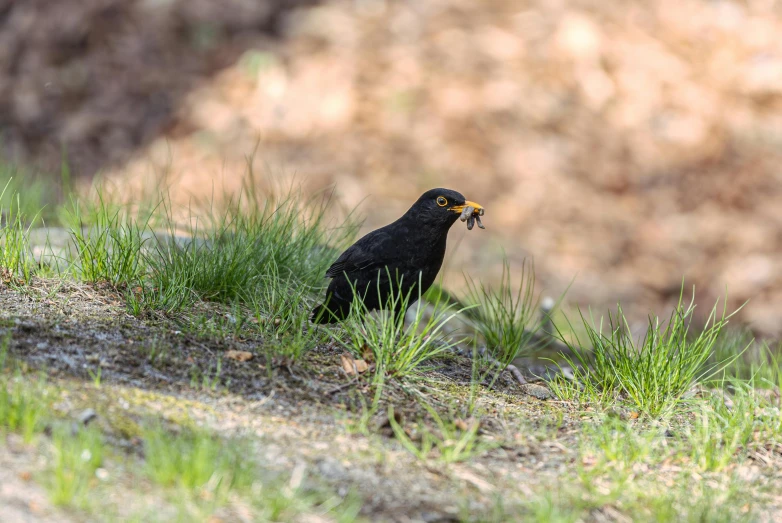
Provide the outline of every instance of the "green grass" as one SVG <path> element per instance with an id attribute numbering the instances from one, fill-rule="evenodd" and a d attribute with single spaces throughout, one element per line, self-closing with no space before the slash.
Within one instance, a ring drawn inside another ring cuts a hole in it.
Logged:
<path id="1" fill-rule="evenodd" d="M 692 406 L 694 420 L 685 428 L 685 436 L 689 445 L 692 462 L 701 470 L 706 472 L 723 470 L 738 459 L 742 461 L 751 450 L 782 442 L 782 418 L 780 414 L 779 399 L 772 394 L 762 394 L 763 389 L 756 386 L 756 378 L 741 380 L 733 378 L 726 381 L 722 387 L 706 394 L 703 399 Z"/>
<path id="2" fill-rule="evenodd" d="M 255 464 L 252 459 L 248 459 L 246 446 L 236 441 L 227 442 L 201 430 L 183 429 L 178 435 L 157 425 L 143 431 L 145 472 L 152 481 L 164 487 L 178 487 L 191 491 L 207 489 L 212 496 L 224 496 L 228 491 L 249 488 L 255 476 Z"/>
<path id="3" fill-rule="evenodd" d="M 252 293 L 247 294 L 246 300 L 258 332 L 263 336 L 267 353 L 292 361 L 298 360 L 304 352 L 329 341 L 328 330 L 315 328 L 308 320 L 313 304 L 313 297 L 319 298 L 314 289 L 292 277 L 282 277 L 273 265 L 270 274 L 265 277 L 265 281 Z"/>
<path id="4" fill-rule="evenodd" d="M 434 423 L 434 428 L 430 428 L 425 422 L 418 423 L 418 434 L 415 441 L 408 435 L 403 427 L 399 424 L 394 416 L 393 408 L 389 406 L 388 420 L 396 438 L 405 449 L 422 461 L 430 460 L 446 464 L 470 460 L 490 450 L 496 446 L 482 440 L 478 434 L 480 427 L 480 419 L 471 419 L 467 421 L 462 421 L 463 426 L 459 426 L 455 420 L 448 419 L 444 420 L 431 406 L 423 405 Z"/>
<path id="5" fill-rule="evenodd" d="M 387 378 L 404 379 L 412 378 L 420 372 L 427 361 L 452 349 L 459 342 L 452 337 L 447 336 L 447 322 L 466 309 L 458 309 L 454 304 L 439 302 L 427 304 L 416 290 L 417 286 L 406 293 L 400 290 L 391 293 L 385 299 L 383 311 L 371 312 L 361 300 L 354 300 L 349 316 L 340 327 L 329 328 L 335 338 L 341 340 L 344 346 L 357 358 L 364 358 L 370 355 L 370 362 L 374 364 L 373 380 L 376 385 L 381 385 Z M 406 323 L 404 314 L 397 314 L 389 311 L 406 311 L 409 306 L 412 311 L 412 321 Z M 367 292 L 377 292 L 381 296 L 380 282 L 375 290 L 370 288 Z M 402 289 L 400 280 L 396 289 Z M 394 277 L 388 274 L 389 281 Z"/>
<path id="6" fill-rule="evenodd" d="M 51 432 L 50 457 L 44 481 L 52 501 L 55 505 L 83 507 L 87 504 L 90 490 L 97 480 L 95 473 L 102 463 L 105 452 L 102 432 L 92 427 L 84 430 L 69 423 L 60 423 L 51 413 L 52 390 L 43 379 L 11 369 L 7 350 L 10 337 L 6 336 L 0 347 L 0 437 L 9 432 L 18 433 L 26 444 L 34 443 L 47 428 L 54 427 Z"/>
<path id="7" fill-rule="evenodd" d="M 7 352 L 3 349 L 0 353 L 0 437 L 12 432 L 20 435 L 32 450 L 36 449 L 46 457 L 45 467 L 34 475 L 45 488 L 53 505 L 78 511 L 73 514 L 98 516 L 102 519 L 124 518 L 123 511 L 104 498 L 112 491 L 122 499 L 138 499 L 144 478 L 163 489 L 156 493 L 165 503 L 164 513 L 187 520 L 206 521 L 219 507 L 236 504 L 249 508 L 255 521 L 288 521 L 304 514 L 336 521 L 355 521 L 361 506 L 359 498 L 352 494 L 339 496 L 314 481 L 308 481 L 304 470 L 282 473 L 263 468 L 255 458 L 253 445 L 249 439 L 221 437 L 200 428 L 177 426 L 165 430 L 160 422 L 150 422 L 144 425 L 139 436 L 144 445 L 141 455 L 127 454 L 128 448 L 116 434 L 108 436 L 102 431 L 107 427 L 100 416 L 87 427 L 52 414 L 50 388 L 36 378 L 9 369 Z M 72 397 L 62 389 L 63 398 Z M 6 442 L 0 440 L 0 451 Z"/>
<path id="8" fill-rule="evenodd" d="M 200 333 L 222 337 L 256 334 L 266 338 L 265 350 L 288 361 L 295 361 L 306 351 L 327 340 L 327 332 L 309 327 L 308 315 L 327 282 L 323 275 L 338 253 L 350 244 L 359 224 L 350 214 L 336 223 L 331 217 L 338 214 L 328 192 L 305 197 L 295 186 L 272 194 L 260 193 L 254 174 L 248 173 L 240 194 L 197 203 L 184 223 L 177 221 L 167 193 L 159 194 L 158 199 L 120 206 L 100 185 L 95 187 L 91 197 L 74 198 L 58 212 L 70 230 L 73 247 L 66 256 L 67 273 L 78 281 L 107 283 L 124 295 L 129 312 L 139 316 L 160 312 L 182 318 L 184 324 Z M 0 267 L 5 269 L 5 277 L 28 282 L 38 269 L 28 243 L 29 219 L 19 211 L 18 195 L 4 212 L 6 220 L 0 230 Z M 227 320 L 221 324 L 216 318 L 201 320 L 192 314 L 196 305 L 215 303 L 225 307 Z"/>
<path id="9" fill-rule="evenodd" d="M 25 442 L 30 443 L 44 428 L 44 421 L 48 408 L 49 392 L 44 383 L 34 378 L 23 376 L 18 370 L 14 370 L 9 363 L 8 349 L 11 339 L 10 335 L 5 335 L 0 342 L 0 436 L 10 432 L 19 433 Z"/>
<path id="10" fill-rule="evenodd" d="M 580 436 L 581 444 L 574 469 L 578 481 L 571 484 L 558 503 L 559 507 L 573 507 L 580 513 L 600 507 L 612 507 L 641 520 L 730 521 L 747 517 L 749 494 L 746 484 L 741 490 L 742 480 L 728 473 L 723 464 L 729 462 L 735 466 L 743 461 L 731 434 L 722 431 L 726 425 L 721 423 L 711 425 L 685 424 L 674 430 L 678 431 L 691 426 L 699 427 L 702 433 L 695 438 L 687 431 L 681 436 L 668 436 L 665 429 L 657 424 L 638 421 L 623 421 L 612 417 L 598 416 L 584 428 Z M 707 462 L 702 459 L 706 452 L 712 461 Z M 721 510 L 715 511 L 715 504 L 721 506 Z M 563 484 L 573 481 L 562 478 Z"/>
<path id="11" fill-rule="evenodd" d="M 265 337 L 265 351 L 291 361 L 296 360 L 306 351 L 326 341 L 325 332 L 309 327 L 309 313 L 325 283 L 323 275 L 337 253 L 349 244 L 356 232 L 357 224 L 351 217 L 335 225 L 329 221 L 332 205 L 329 195 L 305 197 L 295 188 L 280 195 L 260 195 L 252 179 L 248 179 L 240 196 L 228 199 L 219 209 L 214 202 L 208 204 L 203 219 L 195 211 L 184 227 L 174 221 L 169 205 L 164 202 L 156 207 L 164 211 L 161 218 L 146 218 L 142 225 L 121 229 L 116 226 L 116 215 L 109 215 L 109 234 L 97 236 L 99 245 L 112 241 L 113 249 L 80 250 L 101 267 L 106 267 L 104 279 L 118 273 L 113 282 L 125 283 L 128 309 L 139 316 L 150 310 L 186 315 L 185 325 L 195 326 L 200 333 L 230 336 L 252 333 Z M 189 314 L 194 305 L 206 302 L 222 304 L 227 308 L 224 323 L 216 318 L 202 321 Z M 152 238 L 152 223 L 162 223 L 165 233 Z M 119 270 L 112 270 L 112 258 Z M 141 260 L 133 254 L 141 252 Z"/>
<path id="12" fill-rule="evenodd" d="M 157 336 L 155 336 L 146 343 L 142 345 L 141 349 L 144 353 L 146 357 L 146 361 L 154 367 L 159 364 L 165 362 L 169 356 L 169 352 L 171 351 L 171 347 L 169 343 Z"/>
<path id="13" fill-rule="evenodd" d="M 184 230 L 168 218 L 168 239 L 154 244 L 154 253 L 147 257 L 150 277 L 145 289 L 148 298 L 154 306 L 168 310 L 176 310 L 190 305 L 197 299 L 227 303 L 260 293 L 272 277 L 317 289 L 324 284 L 323 274 L 332 261 L 333 250 L 346 247 L 355 234 L 356 226 L 350 219 L 336 226 L 330 226 L 327 219 L 331 200 L 321 196 L 305 197 L 294 188 L 281 195 L 261 195 L 250 179 L 239 197 L 227 198 L 227 202 L 220 211 L 213 207 L 200 219 L 193 216 Z M 181 241 L 182 236 L 195 239 L 191 241 Z"/>
<path id="14" fill-rule="evenodd" d="M 654 417 L 669 413 L 679 404 L 684 394 L 696 383 L 707 380 L 729 365 L 730 360 L 708 364 L 714 355 L 714 347 L 730 317 L 723 308 L 721 314 L 715 305 L 701 330 L 691 329 L 692 317 L 695 307 L 693 301 L 686 305 L 681 298 L 667 322 L 661 322 L 659 318 L 650 317 L 645 336 L 636 342 L 629 334 L 629 326 L 620 306 L 615 315 L 609 315 L 607 327 L 581 316 L 588 342 L 585 346 L 576 335 L 575 344 L 563 336 L 559 336 L 575 355 L 564 359 L 574 370 L 575 380 L 571 381 L 560 379 L 553 384 L 553 390 L 563 399 L 579 399 L 591 401 L 612 401 L 620 397 L 625 398 L 642 412 Z M 591 351 L 582 347 L 591 346 Z"/>
<path id="15" fill-rule="evenodd" d="M 96 472 L 102 465 L 106 451 L 106 447 L 103 435 L 99 429 L 93 428 L 78 430 L 75 435 L 71 433 L 71 427 L 67 424 L 55 429 L 52 439 L 52 462 L 47 476 L 46 483 L 50 498 L 55 505 L 84 507 L 88 505 L 92 489 L 98 481 Z"/>
<path id="16" fill-rule="evenodd" d="M 190 386 L 197 389 L 215 391 L 220 387 L 221 383 L 222 363 L 222 359 L 217 359 L 215 363 L 210 365 L 206 368 L 194 363 L 190 368 Z"/>
<path id="17" fill-rule="evenodd" d="M 0 193 L 0 212 L 1 216 L 0 231 L 0 279 L 13 282 L 20 281 L 29 281 L 35 269 L 36 264 L 29 241 L 29 231 L 38 217 L 37 213 L 31 216 L 26 215 L 22 209 L 21 196 L 17 193 L 12 193 L 7 200 L 7 205 L 3 204 L 9 187 L 7 184 Z"/>
<path id="18" fill-rule="evenodd" d="M 144 442 L 144 472 L 151 481 L 202 507 L 206 515 L 215 508 L 240 498 L 249 500 L 255 509 L 254 518 L 261 521 L 286 521 L 300 514 L 320 514 L 333 517 L 339 521 L 354 521 L 360 507 L 358 500 L 351 496 L 341 498 L 321 489 L 306 486 L 304 470 L 294 470 L 287 482 L 261 467 L 248 440 L 233 438 L 222 438 L 201 429 L 191 428 L 174 432 L 155 424 L 146 428 L 142 435 Z M 193 517 L 193 509 L 185 507 L 181 510 Z"/>
<path id="19" fill-rule="evenodd" d="M 17 165 L 8 163 L 0 159 L 0 187 L 5 188 L 0 198 L 0 208 L 7 209 L 13 204 L 17 207 L 20 214 L 28 217 L 39 216 L 48 222 L 56 222 L 56 205 L 62 198 L 64 178 L 60 183 L 52 182 L 52 177 L 37 174 Z"/>
<path id="20" fill-rule="evenodd" d="M 525 261 L 522 265 L 519 276 L 520 281 L 516 286 L 512 280 L 513 276 L 508 259 L 504 259 L 502 275 L 498 285 L 491 286 L 475 281 L 472 277 L 465 275 L 467 290 L 463 302 L 473 306 L 465 315 L 484 343 L 490 358 L 482 362 L 482 374 L 493 373 L 492 383 L 517 357 L 528 357 L 537 353 L 547 345 L 537 335 L 550 320 L 549 316 L 554 310 L 549 310 L 542 317 L 539 305 L 540 299 L 535 297 L 535 282 L 534 265 Z"/>
<path id="21" fill-rule="evenodd" d="M 37 383 L 33 384 L 26 383 L 27 379 L 18 374 L 12 375 L 0 374 L 0 435 L 8 431 L 20 434 L 26 442 L 30 442 L 43 430 L 45 417 L 48 408 L 47 401 L 47 392 L 45 388 Z"/>
<path id="22" fill-rule="evenodd" d="M 71 266 L 75 279 L 91 282 L 108 282 L 116 288 L 124 288 L 141 282 L 145 272 L 144 245 L 148 239 L 143 236 L 149 229 L 149 221 L 136 222 L 124 215 L 122 210 L 107 203 L 99 196 L 97 206 L 90 214 L 89 220 L 85 220 L 83 205 L 78 200 L 74 201 L 67 220 L 71 225 L 70 232 L 76 249 Z"/>
<path id="23" fill-rule="evenodd" d="M 120 204 L 109 190 L 99 185 L 94 187 L 91 195 L 81 197 L 71 196 L 70 204 L 57 208 L 57 213 L 70 229 L 75 248 L 70 254 L 70 272 L 78 281 L 107 282 L 120 289 L 133 289 L 127 293 L 129 306 L 136 314 L 150 308 L 179 313 L 199 301 L 249 304 L 248 297 L 262 296 L 253 305 L 269 304 L 262 295 L 270 284 L 307 289 L 306 300 L 322 289 L 326 270 L 338 253 L 351 243 L 359 224 L 349 213 L 344 220 L 334 222 L 335 205 L 329 192 L 306 196 L 296 187 L 265 193 L 259 190 L 257 177 L 250 171 L 244 178 L 242 191 L 237 195 L 225 195 L 206 201 L 196 202 L 183 222 L 175 219 L 182 214 L 172 208 L 170 194 L 162 192 L 153 200 Z M 40 208 L 30 215 L 30 205 L 23 205 L 19 187 L 8 184 L 0 195 L 4 218 L 0 236 L 0 265 L 29 279 L 34 267 L 27 243 L 27 233 Z M 275 311 L 259 311 L 269 315 Z"/>

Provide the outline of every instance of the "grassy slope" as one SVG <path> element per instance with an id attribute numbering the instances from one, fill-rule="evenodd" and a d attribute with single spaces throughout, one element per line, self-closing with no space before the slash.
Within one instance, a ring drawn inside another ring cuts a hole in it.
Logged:
<path id="1" fill-rule="evenodd" d="M 14 470 L 18 487 L 7 501 L 32 517 L 133 520 L 291 520 L 317 517 L 332 520 L 505 520 L 529 517 L 539 520 L 708 520 L 765 519 L 781 517 L 782 428 L 779 361 L 767 361 L 753 370 L 732 362 L 727 381 L 708 381 L 691 365 L 741 350 L 742 342 L 708 334 L 667 337 L 652 324 L 646 343 L 633 347 L 622 334 L 586 330 L 597 351 L 579 354 L 596 372 L 576 372 L 576 382 L 558 381 L 551 386 L 561 399 L 540 401 L 495 367 L 513 361 L 526 346 L 511 348 L 498 336 L 490 358 L 472 360 L 432 343 L 426 336 L 406 331 L 382 318 L 362 324 L 354 318 L 345 330 L 307 327 L 306 316 L 320 289 L 322 271 L 349 237 L 353 226 L 327 227 L 322 203 L 290 198 L 262 200 L 249 187 L 250 205 L 239 201 L 215 211 L 205 227 L 187 232 L 206 241 L 191 244 L 153 243 L 149 217 L 129 222 L 122 208 L 100 202 L 61 213 L 74 228 L 74 245 L 59 276 L 37 265 L 26 242 L 27 221 L 11 211 L 3 229 L 3 282 L 0 297 L 4 343 L 0 389 L 0 430 L 5 436 L 4 470 Z M 524 337 L 517 325 L 534 325 L 531 293 L 475 287 L 474 298 L 486 313 L 470 315 L 483 326 Z M 357 377 L 346 375 L 341 353 L 352 350 L 352 358 L 380 359 L 393 338 L 395 356 Z M 423 334 L 434 333 L 438 325 L 427 316 L 417 316 Z M 655 392 L 654 402 L 632 396 L 635 390 Z M 248 361 L 232 359 L 229 350 L 250 353 Z M 90 409 L 97 415 L 87 425 L 78 420 Z M 661 345 L 673 358 L 654 357 Z"/>
<path id="2" fill-rule="evenodd" d="M 384 423 L 384 409 L 367 412 L 372 393 L 366 380 L 332 393 L 348 380 L 341 373 L 338 352 L 325 346 L 309 352 L 292 371 L 261 369 L 260 357 L 243 363 L 224 358 L 226 349 L 242 342 L 179 334 L 175 325 L 149 324 L 127 316 L 122 307 L 104 304 L 112 295 L 75 285 L 31 297 L 6 288 L 0 293 L 5 334 L 11 334 L 3 383 L 18 397 L 25 391 L 45 404 L 26 444 L 17 426 L 4 445 L 14 447 L 17 463 L 8 466 L 46 488 L 51 503 L 60 503 L 64 508 L 37 507 L 42 514 L 59 514 L 58 509 L 78 519 L 101 519 L 107 514 L 117 519 L 180 516 L 204 520 L 213 515 L 232 521 L 245 513 L 255 520 L 290 520 L 294 514 L 327 514 L 330 519 L 351 518 L 360 506 L 360 516 L 376 519 L 451 517 L 468 520 L 499 520 L 526 515 L 549 521 L 602 518 L 668 519 L 681 512 L 696 520 L 778 515 L 780 448 L 756 425 L 747 446 L 728 447 L 733 439 L 724 426 L 701 427 L 695 415 L 684 413 L 662 426 L 622 407 L 606 410 L 556 401 L 541 401 L 520 393 L 514 382 L 501 380 L 496 390 L 479 389 L 473 419 L 466 413 L 470 398 L 470 361 L 461 358 L 442 360 L 442 369 L 425 374 L 425 380 L 406 388 L 388 385 L 383 405 L 394 405 L 410 441 L 420 449 L 427 433 L 439 432 L 421 397 L 436 409 L 456 439 L 469 432 L 457 429 L 480 418 L 479 446 L 453 458 L 459 440 L 442 443 L 420 459 L 407 451 Z M 149 440 L 159 440 L 161 430 L 171 434 L 156 455 L 196 455 L 185 463 L 150 465 Z M 253 467 L 228 487 L 218 487 L 210 466 L 236 472 L 235 451 Z M 192 379 L 192 368 L 216 368 L 222 360 L 221 371 L 208 379 Z M 195 439 L 225 439 L 216 449 L 195 452 Z M 98 415 L 87 428 L 71 426 L 89 408 Z M 63 493 L 57 474 L 84 485 Z M 83 459 L 86 450 L 103 456 L 95 465 Z M 269 515 L 267 504 L 280 504 L 286 511 Z M 163 356 L 153 357 L 150 345 L 167 347 Z M 62 451 L 78 455 L 70 460 L 57 460 Z M 148 470 L 159 466 L 167 470 L 158 476 Z M 259 504 L 257 489 L 266 493 Z"/>

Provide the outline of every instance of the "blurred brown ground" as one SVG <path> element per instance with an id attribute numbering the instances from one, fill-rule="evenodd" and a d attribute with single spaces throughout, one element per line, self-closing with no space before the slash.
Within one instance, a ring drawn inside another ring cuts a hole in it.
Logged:
<path id="1" fill-rule="evenodd" d="M 629 1 L 475 0 L 283 2 L 183 0 L 69 0 L 0 2 L 0 126 L 6 155 L 45 168 L 58 164 L 64 144 L 74 170 L 88 176 L 98 169 L 121 186 L 168 174 L 179 202 L 225 188 L 235 191 L 245 170 L 245 158 L 258 146 L 253 169 L 273 177 L 296 175 L 312 192 L 334 183 L 340 200 L 367 216 L 366 229 L 383 224 L 401 214 L 420 192 L 435 185 L 454 188 L 487 207 L 486 232 L 455 227 L 445 285 L 459 289 L 462 270 L 491 279 L 498 271 L 503 249 L 517 267 L 525 256 L 534 257 L 541 287 L 556 296 L 574 279 L 567 301 L 604 309 L 620 300 L 633 318 L 642 319 L 651 309 L 661 313 L 677 298 L 682 278 L 697 288 L 702 309 L 728 289 L 732 306 L 751 300 L 740 316 L 762 335 L 780 336 L 782 325 L 782 1 Z"/>

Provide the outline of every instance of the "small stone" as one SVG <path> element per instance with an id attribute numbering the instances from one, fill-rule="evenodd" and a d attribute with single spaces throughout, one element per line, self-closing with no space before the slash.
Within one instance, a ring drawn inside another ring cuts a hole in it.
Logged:
<path id="1" fill-rule="evenodd" d="M 96 413 L 93 409 L 89 408 L 83 411 L 77 418 L 82 425 L 86 426 L 97 417 Z"/>
<path id="2" fill-rule="evenodd" d="M 521 391 L 525 394 L 532 396 L 540 400 L 545 400 L 553 398 L 552 393 L 546 387 L 535 384 L 529 383 L 521 386 Z"/>

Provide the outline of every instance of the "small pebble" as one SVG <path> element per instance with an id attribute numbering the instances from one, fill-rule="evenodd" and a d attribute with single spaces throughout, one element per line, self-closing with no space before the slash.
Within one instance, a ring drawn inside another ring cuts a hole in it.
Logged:
<path id="1" fill-rule="evenodd" d="M 78 421 L 82 424 L 86 426 L 97 417 L 96 413 L 93 409 L 89 408 L 83 411 L 78 417 Z"/>
<path id="2" fill-rule="evenodd" d="M 553 398 L 553 396 L 549 389 L 543 386 L 534 384 L 526 384 L 521 386 L 521 389 L 523 393 L 534 397 L 540 400 L 544 400 Z"/>

